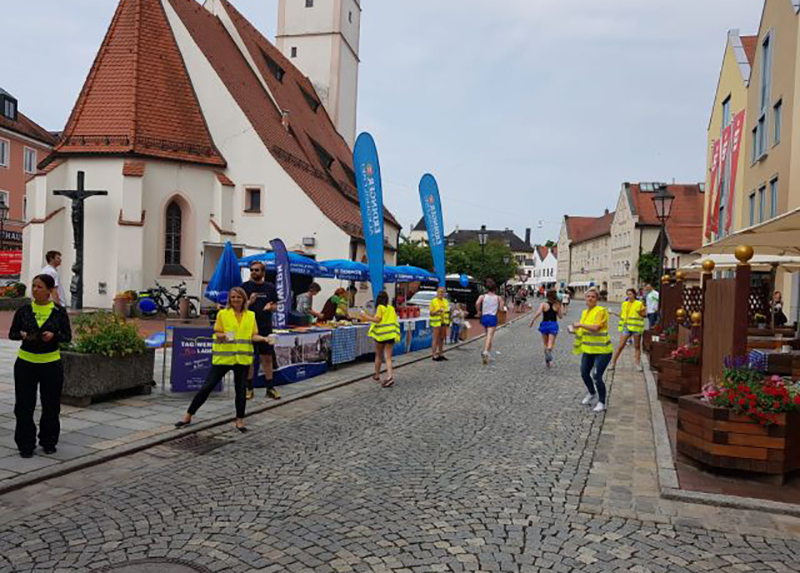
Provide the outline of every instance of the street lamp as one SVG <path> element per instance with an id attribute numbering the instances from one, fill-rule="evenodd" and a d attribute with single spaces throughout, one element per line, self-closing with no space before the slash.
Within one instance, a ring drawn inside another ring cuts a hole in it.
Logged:
<path id="1" fill-rule="evenodd" d="M 9 212 L 9 208 L 4 202 L 0 202 L 0 251 L 4 250 L 4 224 Z"/>
<path id="2" fill-rule="evenodd" d="M 660 184 L 657 192 L 652 199 L 655 207 L 657 219 L 661 222 L 661 236 L 660 245 L 659 268 L 659 277 L 664 275 L 664 261 L 666 241 L 666 222 L 670 217 L 673 204 L 675 197 L 669 193 L 666 184 Z"/>
<path id="3" fill-rule="evenodd" d="M 484 255 L 485 247 L 487 243 L 488 239 L 488 232 L 486 228 L 486 225 L 482 225 L 478 233 L 478 240 L 481 250 L 482 258 Z"/>

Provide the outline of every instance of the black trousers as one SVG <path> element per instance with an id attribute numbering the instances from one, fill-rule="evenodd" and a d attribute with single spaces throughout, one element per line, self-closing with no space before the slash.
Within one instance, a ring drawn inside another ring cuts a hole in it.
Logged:
<path id="1" fill-rule="evenodd" d="M 194 397 L 188 409 L 190 415 L 194 416 L 207 399 L 214 388 L 228 372 L 233 371 L 234 375 L 236 418 L 244 418 L 246 405 L 245 384 L 249 366 L 245 365 L 212 365 L 203 386 Z"/>
<path id="2" fill-rule="evenodd" d="M 39 364 L 28 362 L 18 358 L 15 363 L 14 369 L 15 391 L 15 406 L 14 411 L 16 419 L 15 441 L 20 452 L 32 452 L 36 446 L 36 427 L 34 419 L 38 388 L 41 400 L 41 415 L 39 423 L 39 444 L 44 448 L 52 448 L 57 445 L 60 433 L 60 402 L 63 385 L 63 367 L 61 361 Z"/>

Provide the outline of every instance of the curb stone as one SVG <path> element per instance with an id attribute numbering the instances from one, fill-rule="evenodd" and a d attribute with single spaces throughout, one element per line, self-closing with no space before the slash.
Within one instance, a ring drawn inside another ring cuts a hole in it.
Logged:
<path id="1" fill-rule="evenodd" d="M 800 506 L 793 504 L 755 498 L 686 490 L 680 488 L 676 466 L 672 451 L 664 413 L 659 402 L 655 380 L 649 366 L 649 357 L 643 353 L 644 376 L 650 405 L 651 419 L 655 445 L 660 497 L 664 499 L 713 506 L 800 517 Z"/>
<path id="2" fill-rule="evenodd" d="M 140 452 L 165 443 L 233 422 L 236 417 L 232 415 L 225 415 L 202 422 L 192 424 L 179 431 L 167 431 L 156 436 L 146 438 L 105 451 L 98 452 L 55 465 L 38 469 L 0 483 L 0 495 L 2 495 L 32 485 Z M 305 399 L 370 378 L 371 374 L 360 374 L 350 378 L 333 382 L 254 408 L 246 414 L 249 417 Z M 445 345 L 445 353 L 476 342 L 485 338 L 485 334 L 481 334 L 472 339 L 449 346 Z M 426 352 L 424 356 L 415 356 L 395 365 L 397 369 L 429 359 L 430 355 Z M 530 313 L 524 313 L 498 327 L 498 331 L 528 317 Z"/>

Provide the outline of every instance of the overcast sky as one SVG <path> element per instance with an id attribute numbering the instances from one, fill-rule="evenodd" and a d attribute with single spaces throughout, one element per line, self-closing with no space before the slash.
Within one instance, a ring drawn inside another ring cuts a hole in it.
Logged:
<path id="1" fill-rule="evenodd" d="M 556 240 L 562 215 L 598 215 L 607 207 L 613 210 L 622 181 L 661 181 L 696 182 L 704 180 L 706 130 L 728 29 L 739 28 L 744 34 L 757 32 L 762 2 L 753 0 L 363 0 L 359 128 L 374 133 L 380 153 L 386 203 L 405 227 L 420 218 L 417 184 L 424 171 L 434 172 L 440 183 L 446 228 L 511 227 L 521 235 L 530 226 L 537 241 Z M 20 110 L 50 130 L 62 130 L 113 14 L 117 0 L 3 0 L 5 17 L 0 44 L 0 86 L 20 99 Z M 274 38 L 278 0 L 232 0 L 235 5 L 270 38 Z"/>

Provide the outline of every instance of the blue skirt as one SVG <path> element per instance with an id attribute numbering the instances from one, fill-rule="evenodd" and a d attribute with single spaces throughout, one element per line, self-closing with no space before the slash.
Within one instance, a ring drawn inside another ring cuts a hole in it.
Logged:
<path id="1" fill-rule="evenodd" d="M 539 332 L 546 335 L 557 335 L 559 332 L 559 323 L 557 322 L 544 321 L 540 323 Z"/>
<path id="2" fill-rule="evenodd" d="M 486 328 L 497 327 L 498 323 L 497 315 L 493 315 L 485 314 L 487 315 L 482 315 L 481 320 L 481 325 Z"/>

